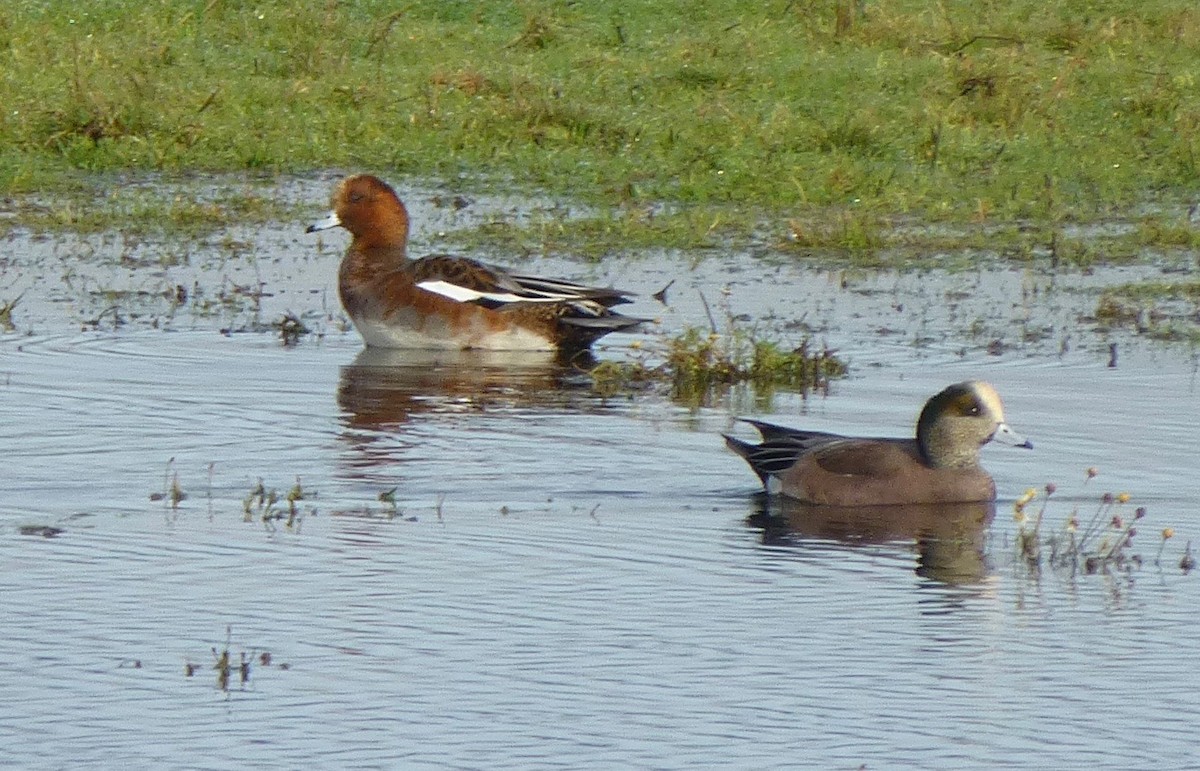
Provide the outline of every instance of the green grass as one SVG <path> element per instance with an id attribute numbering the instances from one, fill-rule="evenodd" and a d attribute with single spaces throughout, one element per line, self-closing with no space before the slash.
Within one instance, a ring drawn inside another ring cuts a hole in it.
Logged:
<path id="1" fill-rule="evenodd" d="M 543 0 L 510 3 L 439 0 L 339 3 L 130 0 L 50 0 L 9 4 L 0 13 L 0 192 L 66 190 L 92 172 L 365 169 L 399 181 L 406 175 L 471 177 L 465 183 L 538 189 L 612 206 L 669 201 L 701 213 L 669 236 L 689 243 L 704 220 L 736 223 L 834 218 L 830 236 L 808 227 L 801 231 L 857 249 L 876 250 L 892 216 L 965 223 L 1098 221 L 1151 206 L 1188 203 L 1200 170 L 1200 6 L 1178 0 L 1116 0 L 1099 7 L 1094 3 L 869 1 L 859 6 L 849 0 L 577 3 Z M 1194 237 L 1173 226 L 1154 231 L 1168 241 Z"/>
<path id="2" fill-rule="evenodd" d="M 818 348 L 807 336 L 794 345 L 786 345 L 751 327 L 741 326 L 732 316 L 725 314 L 726 333 L 692 327 L 660 341 L 661 345 L 637 347 L 630 361 L 604 360 L 588 371 L 596 391 L 609 397 L 637 388 L 661 388 L 676 402 L 690 408 L 713 405 L 725 398 L 736 388 L 745 388 L 760 409 L 768 409 L 777 391 L 806 394 L 828 388 L 830 381 L 845 376 L 848 364 L 835 352 L 825 347 Z"/>

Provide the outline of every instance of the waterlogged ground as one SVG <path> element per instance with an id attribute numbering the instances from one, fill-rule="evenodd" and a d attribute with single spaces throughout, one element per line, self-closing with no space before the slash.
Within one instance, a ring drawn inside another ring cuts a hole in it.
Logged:
<path id="1" fill-rule="evenodd" d="M 810 269 L 763 254 L 635 254 L 594 265 L 537 256 L 521 264 L 534 270 L 627 287 L 644 295 L 632 311 L 661 319 L 646 335 L 611 337 L 600 358 L 640 357 L 688 325 L 708 325 L 702 291 L 719 326 L 740 322 L 797 341 L 809 333 L 847 358 L 851 374 L 819 395 L 733 393 L 691 410 L 656 389 L 598 395 L 586 376 L 537 357 L 366 354 L 339 315 L 332 280 L 344 236 L 306 237 L 300 221 L 183 245 L 120 235 L 34 237 L 17 228 L 4 243 L 1 302 L 22 296 L 0 341 L 0 579 L 5 617 L 0 642 L 0 763 L 26 767 L 677 767 L 688 766 L 1182 768 L 1200 764 L 1195 738 L 1200 577 L 1178 569 L 1187 539 L 1200 543 L 1200 418 L 1196 351 L 1091 321 L 1101 286 L 1193 269 L 1193 262 L 1054 273 L 1045 265 L 899 274 Z M 842 517 L 763 502 L 753 476 L 719 439 L 737 413 L 853 433 L 905 433 L 927 395 L 968 376 L 992 380 L 1035 450 L 986 449 L 1002 497 L 996 507 Z M 1133 496 L 1116 514 L 1146 506 L 1132 549 L 1142 565 L 1090 575 L 1048 566 L 1033 572 L 1015 557 L 1014 498 L 1049 481 L 1058 485 L 1045 517 L 1057 529 L 1074 509 L 1085 526 L 1105 490 Z M 420 243 L 483 217 L 519 215 L 538 203 L 480 199 L 463 211 L 431 205 L 432 188 L 410 192 Z M 287 311 L 313 331 L 286 347 L 272 326 Z M 291 181 L 280 194 L 311 196 L 316 216 L 329 180 Z M 649 296 L 675 277 L 665 306 Z M 1157 561 L 1163 527 L 1176 531 Z"/>

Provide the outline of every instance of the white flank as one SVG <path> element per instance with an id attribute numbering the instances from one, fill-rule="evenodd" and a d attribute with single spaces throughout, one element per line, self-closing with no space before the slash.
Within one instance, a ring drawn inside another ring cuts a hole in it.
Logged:
<path id="1" fill-rule="evenodd" d="M 536 351 L 552 351 L 557 348 L 552 341 L 529 330 L 518 328 L 502 332 L 479 332 L 465 337 L 456 335 L 443 326 L 434 324 L 418 329 L 401 324 L 359 319 L 353 320 L 366 346 L 391 349 L 444 350 Z"/>
<path id="2" fill-rule="evenodd" d="M 500 292 L 482 292 L 444 281 L 423 281 L 416 285 L 420 288 L 459 302 L 473 302 L 483 299 L 500 303 L 531 302 L 545 302 L 554 303 L 578 298 L 564 295 L 560 296 L 532 297 Z"/>

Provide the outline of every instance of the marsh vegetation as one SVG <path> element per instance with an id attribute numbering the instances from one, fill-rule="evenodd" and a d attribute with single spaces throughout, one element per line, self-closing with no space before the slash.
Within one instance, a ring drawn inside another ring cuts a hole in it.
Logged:
<path id="1" fill-rule="evenodd" d="M 1200 9 L 1177 0 L 1123 1 L 1099 9 L 1074 3 L 930 4 L 906 0 L 744 3 L 631 2 L 615 7 L 534 0 L 515 4 L 452 2 L 305 4 L 292 2 L 161 4 L 92 2 L 17 4 L 0 13 L 5 78 L 0 79 L 0 190 L 88 192 L 95 172 L 293 172 L 332 167 L 457 180 L 465 188 L 503 186 L 567 195 L 619 212 L 569 223 L 542 223 L 516 237 L 596 250 L 615 243 L 683 247 L 765 239 L 802 253 L 829 248 L 874 256 L 904 245 L 927 251 L 981 244 L 1018 255 L 1051 247 L 1089 257 L 1063 229 L 1073 223 L 1125 221 L 1124 243 L 1193 247 L 1197 239 L 1186 215 L 1198 169 L 1200 110 L 1195 87 L 1200 46 Z M 126 225 L 161 223 L 178 229 L 281 215 L 280 203 L 240 191 L 211 201 L 131 197 L 116 184 L 109 203 L 19 210 L 23 219 L 48 227 L 103 228 L 119 210 Z M 932 222 L 974 227 L 924 228 Z"/>

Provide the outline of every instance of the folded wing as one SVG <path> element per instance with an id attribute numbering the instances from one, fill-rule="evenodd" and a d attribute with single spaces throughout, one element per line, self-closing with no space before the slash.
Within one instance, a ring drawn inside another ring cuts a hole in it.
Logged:
<path id="1" fill-rule="evenodd" d="M 517 311 L 534 314 L 571 330 L 568 339 L 587 344 L 609 332 L 633 329 L 647 320 L 626 316 L 611 310 L 612 306 L 631 301 L 632 294 L 612 288 L 592 287 L 568 281 L 510 273 L 504 269 L 466 258 L 448 255 L 433 255 L 415 261 L 410 265 L 415 283 L 418 288 L 458 302 L 474 304 L 496 311 Z"/>
<path id="2" fill-rule="evenodd" d="M 759 445 L 725 435 L 727 447 L 745 459 L 765 485 L 768 477 L 781 475 L 803 457 L 807 457 L 828 473 L 850 476 L 869 477 L 887 477 L 904 464 L 912 462 L 916 449 L 913 440 L 895 439 L 869 439 L 851 438 L 831 433 L 789 428 L 753 420 L 743 420 L 759 430 L 763 440 Z"/>

